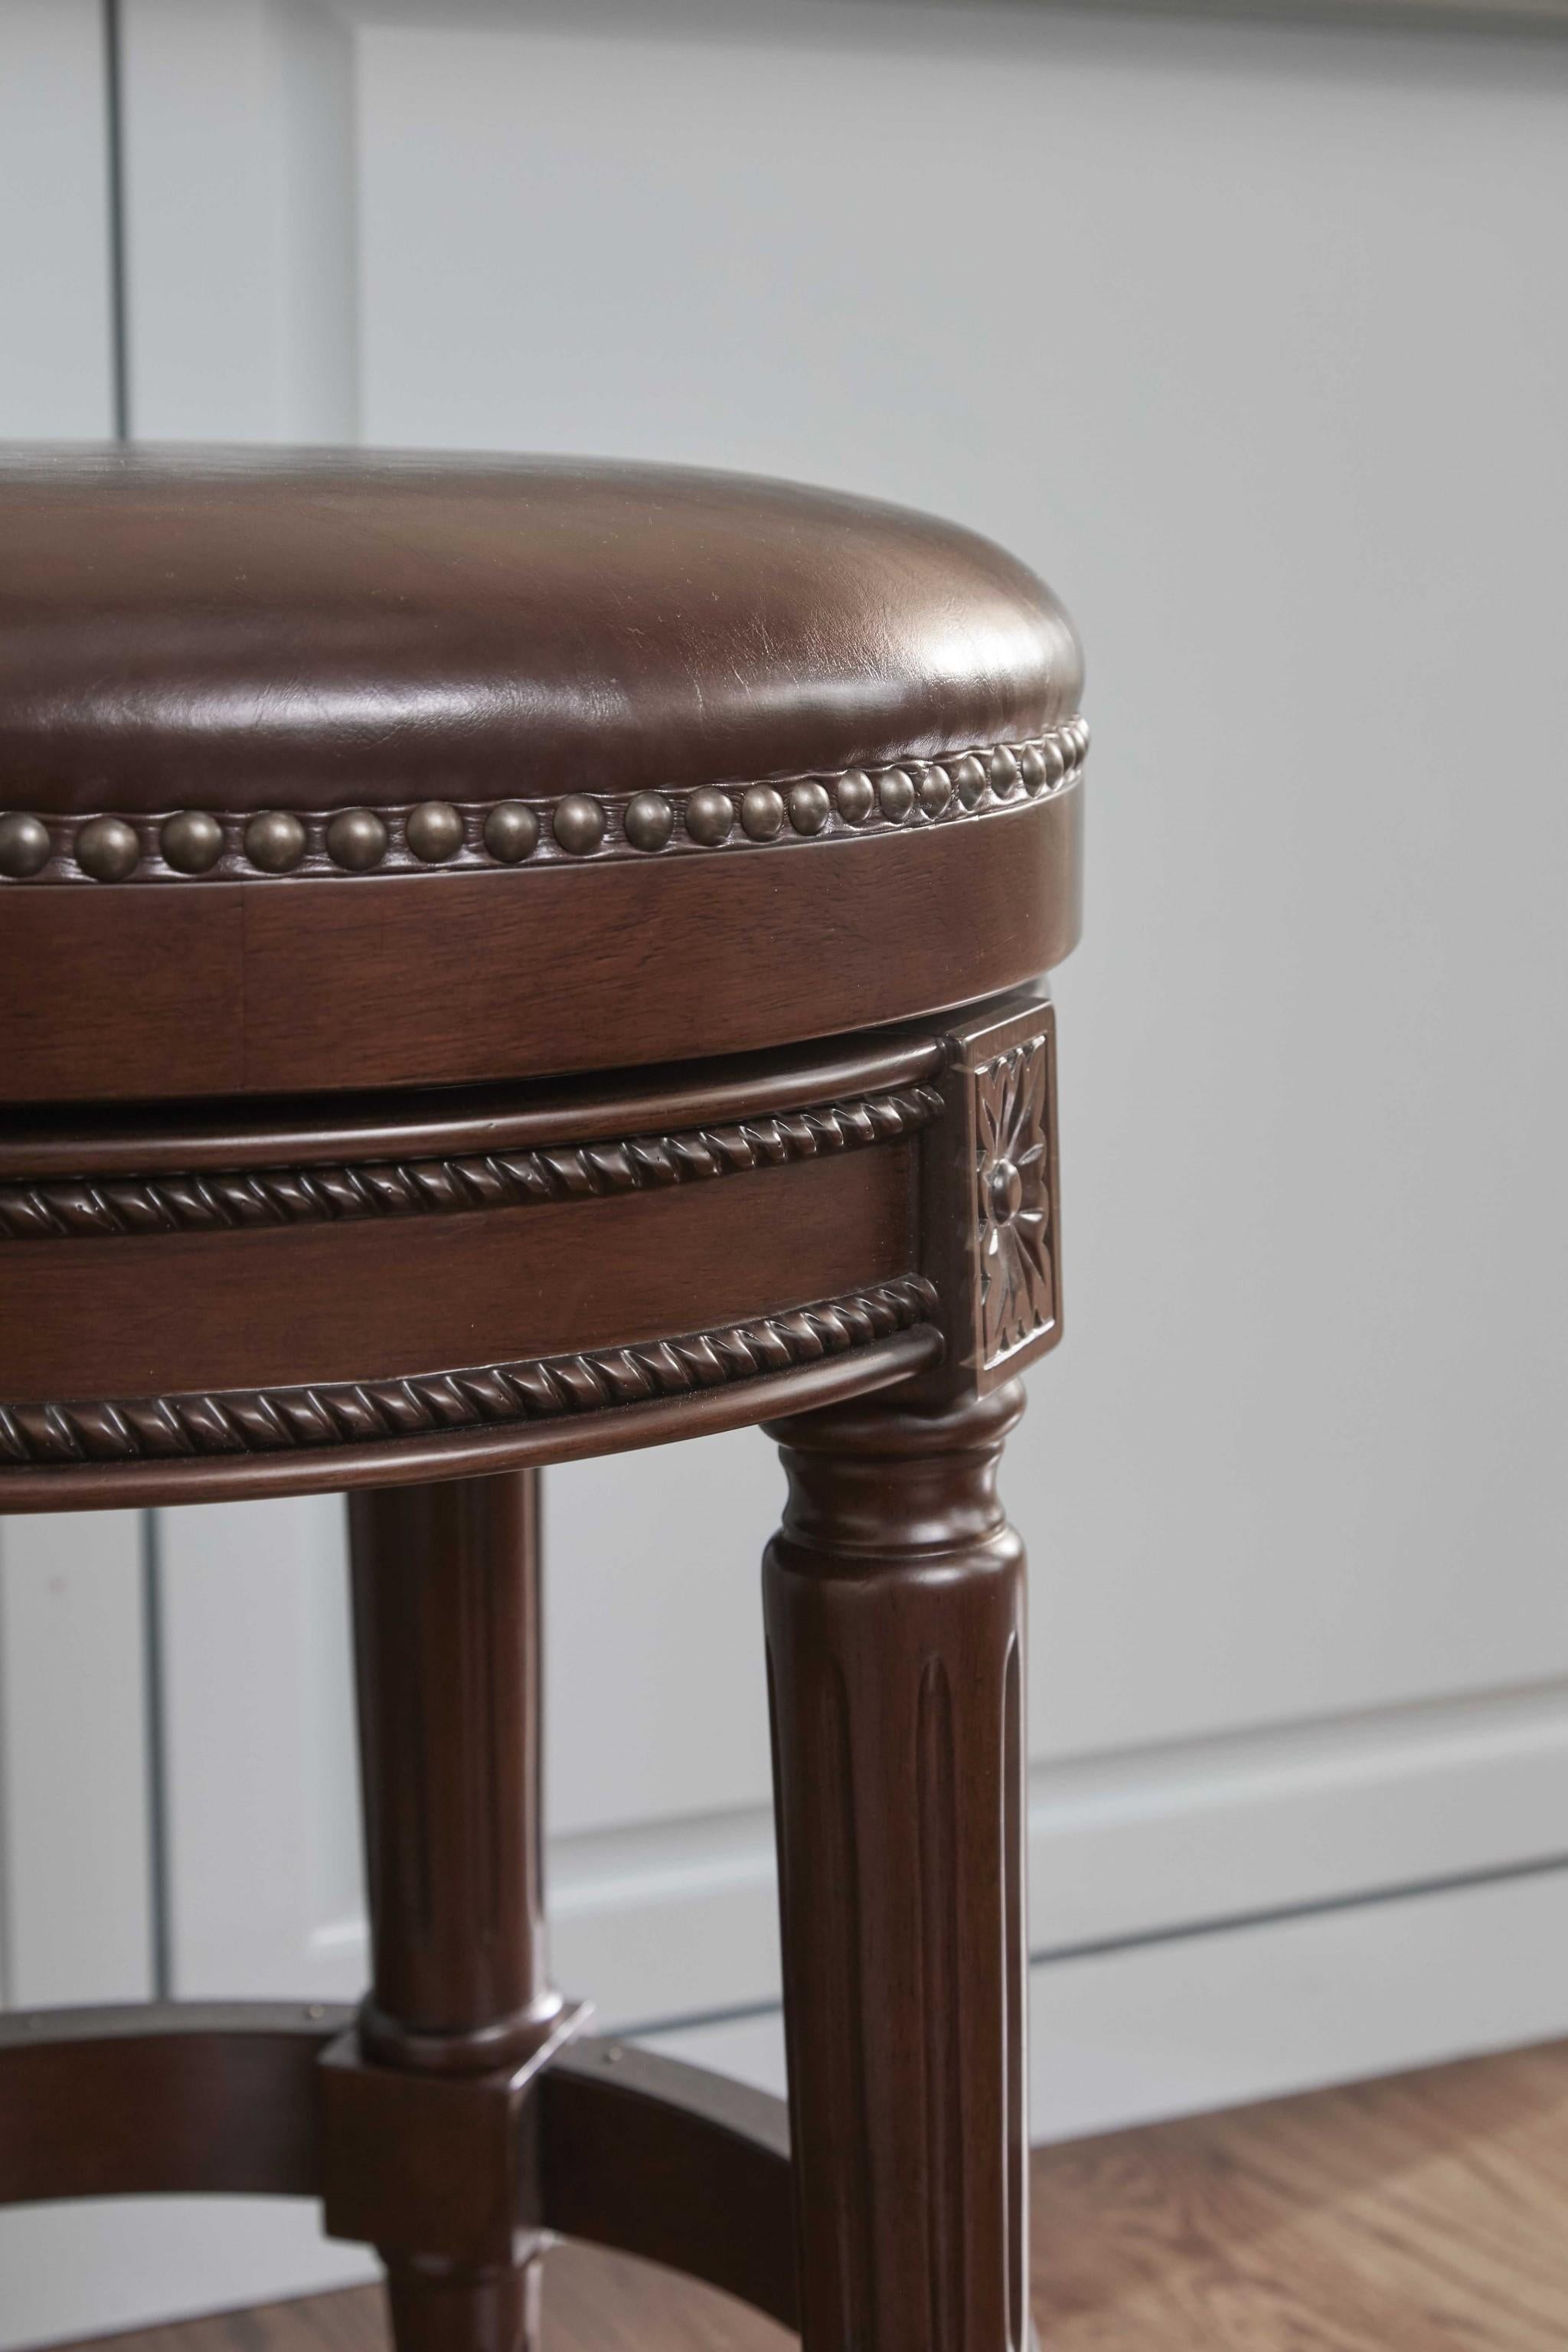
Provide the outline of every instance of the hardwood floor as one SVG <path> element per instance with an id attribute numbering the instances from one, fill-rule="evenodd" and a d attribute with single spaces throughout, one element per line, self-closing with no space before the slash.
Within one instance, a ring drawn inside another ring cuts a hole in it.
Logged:
<path id="1" fill-rule="evenodd" d="M 1037 2321 L 1052 2352 L 1563 2352 L 1568 2324 L 1568 2043 L 1080 2143 L 1037 2156 L 1035 2263 Z"/>
<path id="2" fill-rule="evenodd" d="M 1035 2310 L 1045 2352 L 1563 2352 L 1568 2329 L 1568 2042 L 1038 2151 L 1033 2159 Z M 790 2340 L 777 2328 L 717 2294 L 623 2258 L 565 2246 L 547 2261 L 546 2352 L 779 2352 Z M 386 2352 L 379 2293 L 359 2290 L 121 2336 L 114 2352 Z"/>

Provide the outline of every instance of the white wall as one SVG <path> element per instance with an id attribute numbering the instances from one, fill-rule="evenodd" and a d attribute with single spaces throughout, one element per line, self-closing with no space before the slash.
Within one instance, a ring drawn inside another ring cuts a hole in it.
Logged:
<path id="1" fill-rule="evenodd" d="M 1059 2133 L 1567 2029 L 1568 1646 L 1562 1097 L 1568 599 L 1567 41 L 1103 16 L 938 0 L 326 9 L 301 0 L 125 0 L 129 415 L 135 433 L 548 447 L 749 466 L 929 504 L 1012 543 L 1064 591 L 1088 641 L 1093 752 L 1088 940 L 1061 978 L 1068 1341 L 1037 1375 L 1005 1486 L 1032 1554 L 1037 2126 Z M 776 2068 L 776 1978 L 755 1564 L 779 1486 L 763 1440 L 750 1434 L 553 1475 L 549 1507 L 552 1881 L 562 1973 L 618 2023 L 660 2025 L 761 2076 Z M 317 1504 L 162 1515 L 168 1959 L 179 1990 L 352 1992 L 363 1969 L 335 1511 Z M 178 2223 L 104 2289 L 117 2315 L 321 2275 L 309 2233 L 206 2236 L 198 2277 Z M 31 2337 L 94 2323 L 39 2292 Z"/>
<path id="2" fill-rule="evenodd" d="M 5 0 L 0 8 L 0 287 L 5 305 L 0 343 L 0 430 L 10 438 L 91 438 L 114 431 L 108 126 L 100 0 Z"/>
<path id="3" fill-rule="evenodd" d="M 726 11 L 729 30 L 645 7 L 620 31 L 367 31 L 358 71 L 361 429 L 374 442 L 552 446 L 732 463 L 925 502 L 1004 537 L 1060 583 L 1088 639 L 1096 748 L 1088 942 L 1063 977 L 1070 1349 L 1037 1383 L 1047 1400 L 1009 1474 L 1047 1570 L 1034 1685 L 1037 1743 L 1057 1755 L 1189 1736 L 1568 1672 L 1558 1430 L 1567 1373 L 1559 1071 L 1568 981 L 1559 940 L 1568 684 L 1559 637 L 1568 594 L 1568 330 L 1561 254 L 1568 173 L 1568 48 L 1072 18 L 1030 9 L 834 7 Z M 626 1605 L 608 1556 L 603 1606 Z"/>

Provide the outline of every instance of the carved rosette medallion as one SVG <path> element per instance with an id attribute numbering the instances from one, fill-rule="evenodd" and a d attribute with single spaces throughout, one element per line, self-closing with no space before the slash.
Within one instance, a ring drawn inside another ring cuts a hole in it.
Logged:
<path id="1" fill-rule="evenodd" d="M 978 1280 L 983 1362 L 989 1368 L 997 1365 L 1053 1326 L 1057 1315 L 1052 1250 L 1049 1048 L 1047 1036 L 1038 1034 L 984 1064 L 975 1074 L 976 1171 L 979 1253 Z"/>
<path id="2" fill-rule="evenodd" d="M 1058 1341 L 1061 1328 L 1061 1269 L 1056 1112 L 1054 1009 L 1042 992 L 1032 989 L 978 1007 L 949 1033 L 942 1090 L 946 1114 L 922 1132 L 922 1258 L 941 1301 L 946 1355 L 930 1392 L 951 1397 L 992 1391 Z"/>

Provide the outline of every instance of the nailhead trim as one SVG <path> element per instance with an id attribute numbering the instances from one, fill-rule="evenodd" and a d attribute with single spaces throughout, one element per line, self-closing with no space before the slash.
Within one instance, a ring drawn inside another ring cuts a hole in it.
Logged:
<path id="1" fill-rule="evenodd" d="M 46 818 L 20 810 L 0 812 L 0 887 L 6 882 L 172 882 L 497 869 L 511 866 L 745 850 L 949 823 L 1053 793 L 1076 779 L 1088 751 L 1089 732 L 1081 717 L 1073 717 L 1041 737 L 924 761 L 770 782 L 613 796 L 568 793 L 540 801 L 467 803 L 436 801 L 381 810 L 206 812 Z"/>

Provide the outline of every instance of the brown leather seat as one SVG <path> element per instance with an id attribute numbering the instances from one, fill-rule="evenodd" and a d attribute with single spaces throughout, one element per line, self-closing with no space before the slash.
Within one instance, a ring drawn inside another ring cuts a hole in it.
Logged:
<path id="1" fill-rule="evenodd" d="M 1076 936 L 1080 661 L 1068 623 L 1045 586 L 1014 559 L 971 533 L 900 509 L 778 484 L 680 469 L 300 452 L 19 453 L 0 467 L 0 1027 L 10 1099 L 202 1095 L 499 1078 L 745 1049 L 910 1015 L 1016 982 L 1057 961 Z M 68 1009 L 58 978 L 68 963 L 84 984 Z"/>
<path id="2" fill-rule="evenodd" d="M 956 528 L 864 501 L 696 470 L 367 455 L 120 451 L 10 461 L 0 471 L 0 766 L 8 802 L 58 813 L 337 809 L 363 799 L 393 808 L 438 791 L 462 800 L 692 786 L 929 758 L 1045 732 L 1076 709 L 1080 667 L 1067 622 L 1043 584 L 1004 551 Z"/>

